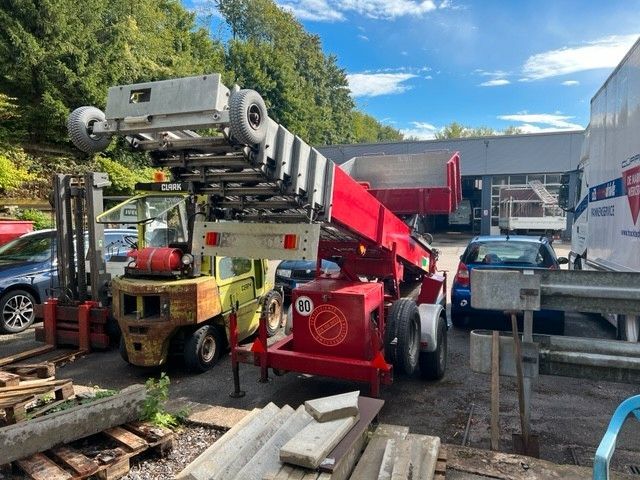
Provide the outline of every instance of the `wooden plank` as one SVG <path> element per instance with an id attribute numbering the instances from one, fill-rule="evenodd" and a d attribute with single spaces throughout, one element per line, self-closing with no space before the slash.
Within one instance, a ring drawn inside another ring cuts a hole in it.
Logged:
<path id="1" fill-rule="evenodd" d="M 0 397 L 3 393 L 7 393 L 45 387 L 51 387 L 51 388 L 65 384 L 71 382 L 71 380 L 48 380 L 41 379 L 37 380 L 34 380 L 22 382 L 19 385 L 3 387 L 0 387 Z"/>
<path id="2" fill-rule="evenodd" d="M 118 394 L 38 418 L 0 429 L 0 464 L 8 463 L 23 457 L 47 450 L 53 447 L 95 434 L 117 425 L 138 419 L 146 397 L 146 391 L 144 385 L 134 385 L 124 389 Z"/>
<path id="3" fill-rule="evenodd" d="M 44 414 L 50 410 L 54 408 L 67 401 L 66 399 L 62 399 L 57 401 L 51 402 L 43 406 L 30 411 L 30 417 L 32 418 L 36 418 Z"/>
<path id="4" fill-rule="evenodd" d="M 9 424 L 14 424 L 18 422 L 22 421 L 26 419 L 26 405 L 33 401 L 35 397 L 32 396 L 28 397 L 24 397 L 14 404 L 8 407 L 5 407 L 6 422 Z"/>
<path id="5" fill-rule="evenodd" d="M 112 427 L 114 428 L 107 429 L 103 431 L 104 434 L 126 447 L 130 452 L 138 452 L 148 448 L 148 443 L 144 439 L 129 431 L 121 427 Z"/>
<path id="6" fill-rule="evenodd" d="M 51 345 L 46 345 L 29 350 L 16 354 L 1 358 L 0 359 L 0 367 L 7 365 L 29 358 L 55 350 L 55 346 Z"/>
<path id="7" fill-rule="evenodd" d="M 492 333 L 492 353 L 491 376 L 491 448 L 494 452 L 499 450 L 499 440 L 500 436 L 499 425 L 499 390 L 500 386 L 499 371 L 499 332 L 494 330 Z"/>
<path id="8" fill-rule="evenodd" d="M 65 471 L 44 455 L 41 453 L 36 453 L 36 454 L 18 461 L 15 463 L 29 476 L 27 477 L 33 480 L 68 480 L 73 478 L 72 475 Z"/>
<path id="9" fill-rule="evenodd" d="M 153 425 L 145 422 L 131 422 L 124 425 L 126 429 L 141 437 L 151 446 L 161 443 L 173 437 L 173 433 L 171 430 Z"/>
<path id="10" fill-rule="evenodd" d="M 0 387 L 5 387 L 18 385 L 20 382 L 20 376 L 12 373 L 0 371 Z"/>
<path id="11" fill-rule="evenodd" d="M 31 364 L 17 363 L 1 367 L 3 371 L 10 372 L 21 376 L 22 377 L 35 377 L 42 378 L 55 377 L 55 365 L 50 362 L 44 362 L 40 363 Z"/>
<path id="12" fill-rule="evenodd" d="M 79 476 L 83 478 L 92 475 L 97 472 L 99 467 L 98 463 L 87 457 L 81 453 L 67 446 L 61 446 L 50 451 L 50 454 L 61 464 L 71 469 Z"/>
<path id="13" fill-rule="evenodd" d="M 130 468 L 130 464 L 129 457 L 124 457 L 119 459 L 114 463 L 108 466 L 104 469 L 97 472 L 96 477 L 101 480 L 114 480 L 119 479 L 124 476 L 129 472 Z"/>

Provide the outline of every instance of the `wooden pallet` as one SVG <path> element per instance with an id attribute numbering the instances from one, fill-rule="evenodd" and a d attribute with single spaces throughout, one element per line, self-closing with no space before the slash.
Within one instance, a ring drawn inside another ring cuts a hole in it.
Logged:
<path id="1" fill-rule="evenodd" d="M 37 378 L 43 379 L 44 378 L 55 377 L 56 369 L 55 364 L 51 362 L 44 362 L 40 363 L 29 364 L 23 363 L 18 363 L 7 365 L 0 367 L 0 387 L 3 386 L 1 379 L 4 374 L 10 374 L 19 376 L 23 380 L 27 380 Z"/>
<path id="2" fill-rule="evenodd" d="M 433 479 L 436 480 L 445 480 L 446 476 L 447 460 L 447 455 L 446 451 L 440 448 L 437 461 Z"/>
<path id="3" fill-rule="evenodd" d="M 0 387 L 0 410 L 4 410 L 5 414 L 4 420 L 6 424 L 13 424 L 27 419 L 27 408 L 31 405 L 38 399 L 47 396 L 53 395 L 55 404 L 59 404 L 74 395 L 73 384 L 71 380 L 54 380 L 53 377 L 33 380 L 24 380 L 18 375 L 12 373 L 0 372 L 0 380 L 5 385 Z M 53 407 L 49 404 L 41 408 L 48 410 Z M 36 416 L 42 413 L 36 408 Z"/>
<path id="4" fill-rule="evenodd" d="M 13 463 L 25 474 L 27 479 L 36 480 L 79 480 L 94 476 L 101 480 L 114 480 L 120 478 L 129 472 L 131 458 L 148 449 L 153 449 L 162 456 L 172 448 L 173 438 L 173 433 L 169 430 L 161 428 L 142 422 L 134 422 L 106 430 L 99 434 L 86 440 L 102 445 L 106 441 L 116 446 L 105 448 L 82 447 L 78 445 L 81 441 L 55 448 L 45 452 L 36 454 Z"/>

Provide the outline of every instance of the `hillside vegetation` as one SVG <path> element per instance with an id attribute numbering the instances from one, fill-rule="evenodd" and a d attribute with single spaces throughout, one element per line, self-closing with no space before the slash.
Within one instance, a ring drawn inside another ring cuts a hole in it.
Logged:
<path id="1" fill-rule="evenodd" d="M 32 0 L 6 0 L 0 7 L 0 183 L 0 195 L 7 197 L 46 197 L 52 172 L 81 172 L 95 169 L 108 172 L 114 183 L 110 194 L 131 194 L 136 181 L 149 179 L 152 172 L 141 157 L 128 151 L 122 143 L 114 142 L 101 156 L 85 157 L 71 147 L 66 131 L 66 119 L 70 111 L 83 104 L 104 108 L 108 86 L 216 72 L 220 72 L 226 85 L 236 84 L 259 91 L 265 99 L 271 117 L 314 145 L 396 140 L 404 138 L 400 132 L 357 110 L 351 98 L 345 73 L 335 56 L 325 54 L 318 36 L 308 33 L 291 14 L 282 10 L 271 0 L 219 0 L 208 3 L 199 18 L 176 0 Z M 216 33 L 203 26 L 208 15 L 222 16 L 223 29 Z"/>

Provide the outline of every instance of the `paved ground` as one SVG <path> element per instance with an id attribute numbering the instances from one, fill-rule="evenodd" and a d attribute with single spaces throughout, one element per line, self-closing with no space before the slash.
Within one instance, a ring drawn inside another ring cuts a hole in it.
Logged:
<path id="1" fill-rule="evenodd" d="M 386 401 L 381 421 L 410 426 L 413 432 L 442 436 L 445 442 L 460 444 L 470 411 L 473 406 L 469 437 L 470 446 L 485 448 L 489 447 L 489 377 L 471 372 L 469 368 L 469 331 L 453 329 L 449 335 L 450 354 L 446 377 L 440 382 L 425 382 L 417 378 L 397 378 L 393 385 L 383 389 L 382 396 Z M 542 458 L 562 463 L 588 464 L 613 411 L 624 398 L 639 393 L 639 386 L 566 378 L 542 376 L 534 388 L 532 421 L 534 429 L 540 436 Z M 199 402 L 242 408 L 260 407 L 271 401 L 279 405 L 287 403 L 294 407 L 310 398 L 367 388 L 357 384 L 293 374 L 275 378 L 267 384 L 257 383 L 258 370 L 248 366 L 241 366 L 241 381 L 247 396 L 238 400 L 228 397 L 232 387 L 230 360 L 226 355 L 216 367 L 206 374 L 194 375 L 182 373 L 179 366 L 171 366 L 166 370 L 172 380 L 171 396 Z M 72 378 L 76 384 L 93 384 L 109 388 L 119 388 L 134 383 L 143 383 L 148 376 L 160 374 L 160 369 L 150 370 L 131 367 L 123 363 L 116 351 L 92 354 L 62 368 L 59 375 Z M 511 434 L 519 430 L 514 382 L 508 378 L 501 381 L 501 441 L 504 451 L 510 451 Z M 613 331 L 605 321 L 576 314 L 567 316 L 567 335 L 613 339 Z M 628 464 L 640 465 L 640 437 L 637 424 L 630 422 L 619 442 L 615 458 L 619 469 L 625 472 Z M 433 244 L 441 250 L 439 265 L 453 276 L 461 253 L 468 239 L 460 235 L 439 236 Z M 35 346 L 31 331 L 17 336 L 0 336 L 0 357 Z M 567 246 L 556 245 L 559 254 L 566 254 Z"/>

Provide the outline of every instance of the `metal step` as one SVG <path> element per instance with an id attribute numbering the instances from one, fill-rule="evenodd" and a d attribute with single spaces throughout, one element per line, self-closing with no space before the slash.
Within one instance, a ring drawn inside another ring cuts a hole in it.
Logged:
<path id="1" fill-rule="evenodd" d="M 540 199 L 544 204 L 549 205 L 553 205 L 557 204 L 557 200 L 545 187 L 539 180 L 533 180 L 528 182 L 534 192 Z"/>

